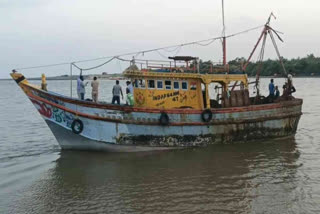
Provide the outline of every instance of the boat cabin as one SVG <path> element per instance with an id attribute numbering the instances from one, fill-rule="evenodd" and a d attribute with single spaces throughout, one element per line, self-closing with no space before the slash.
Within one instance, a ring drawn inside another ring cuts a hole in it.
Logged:
<path id="1" fill-rule="evenodd" d="M 169 57 L 175 61 L 170 61 L 169 66 L 162 65 L 157 67 L 149 61 L 146 68 L 138 68 L 136 64 L 133 64 L 124 71 L 124 76 L 132 81 L 134 89 L 134 106 L 138 107 L 168 109 L 177 109 L 186 108 L 200 110 L 211 108 L 216 108 L 242 106 L 249 105 L 248 79 L 246 74 L 242 73 L 231 74 L 227 72 L 219 70 L 213 67 L 208 71 L 199 71 L 199 65 L 198 58 L 190 57 Z M 186 65 L 178 66 L 178 61 L 184 61 Z M 235 86 L 240 86 L 240 90 L 235 90 Z M 212 98 L 212 92 L 216 95 Z M 193 61 L 191 66 L 189 61 Z"/>

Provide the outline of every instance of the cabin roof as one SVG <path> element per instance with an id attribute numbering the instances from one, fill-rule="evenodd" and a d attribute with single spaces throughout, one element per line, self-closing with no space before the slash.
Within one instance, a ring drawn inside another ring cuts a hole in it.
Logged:
<path id="1" fill-rule="evenodd" d="M 177 61 L 187 61 L 196 60 L 197 58 L 196 57 L 186 56 L 176 56 L 172 57 L 168 57 L 168 59 L 171 59 Z"/>
<path id="2" fill-rule="evenodd" d="M 189 73 L 185 73 L 163 72 L 144 71 L 134 70 L 127 70 L 124 72 L 124 76 L 130 78 L 145 78 L 166 79 L 198 79 L 203 80 L 201 81 L 205 83 L 216 82 L 223 82 L 227 83 L 233 81 L 240 81 L 246 84 L 247 84 L 247 74 L 211 74 Z"/>

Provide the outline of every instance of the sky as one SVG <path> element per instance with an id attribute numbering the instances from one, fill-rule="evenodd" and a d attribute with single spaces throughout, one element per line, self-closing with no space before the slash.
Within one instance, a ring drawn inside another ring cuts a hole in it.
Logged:
<path id="1" fill-rule="evenodd" d="M 179 44 L 220 36 L 222 32 L 222 23 L 221 0 L 106 0 L 22 0 L 0 0 L 0 78 L 8 78 L 12 69 L 32 66 L 70 62 L 150 49 Z M 272 11 L 277 18 L 271 21 L 271 26 L 275 29 L 282 32 L 281 36 L 285 43 L 277 41 L 281 55 L 287 58 L 303 57 L 312 53 L 316 56 L 320 56 L 320 18 L 318 14 L 320 10 L 320 0 L 224 0 L 226 33 L 228 35 L 264 24 Z M 248 57 L 263 28 L 231 38 L 227 40 L 227 59 L 231 60 L 237 57 Z M 211 60 L 215 62 L 222 62 L 222 51 L 221 42 L 217 40 L 210 45 L 206 46 L 195 45 L 182 47 L 177 55 L 187 55 L 199 57 L 204 60 Z M 49 76 L 68 74 L 70 70 L 70 64 L 48 68 L 21 70 L 27 77 L 40 77 L 41 73 L 45 73 Z M 88 74 L 105 72 L 110 73 L 120 73 L 127 67 L 127 63 L 113 61 L 100 69 L 87 71 Z M 137 56 L 143 59 L 163 59 L 168 56 L 172 56 L 175 52 L 160 51 Z M 266 58 L 276 59 L 276 54 L 269 39 L 266 48 Z M 79 66 L 88 67 L 103 63 L 106 59 L 92 62 L 79 64 Z M 78 74 L 79 70 L 73 69 L 74 74 Z"/>

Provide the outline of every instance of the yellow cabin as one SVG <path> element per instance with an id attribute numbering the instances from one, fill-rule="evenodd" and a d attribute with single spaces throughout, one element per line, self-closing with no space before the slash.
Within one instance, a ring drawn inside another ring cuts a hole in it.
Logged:
<path id="1" fill-rule="evenodd" d="M 170 67 L 160 66 L 151 66 L 150 64 L 144 69 L 138 69 L 134 62 L 129 68 L 124 71 L 124 76 L 130 79 L 133 85 L 134 90 L 134 107 L 140 107 L 166 109 L 189 108 L 199 110 L 222 107 L 240 106 L 249 105 L 248 80 L 247 75 L 242 73 L 236 74 L 209 72 L 200 73 L 199 69 L 192 68 L 189 67 L 188 61 L 198 59 L 191 57 L 171 57 L 175 61 L 170 63 Z M 186 62 L 187 66 L 181 67 L 176 66 L 178 60 L 182 60 Z M 210 91 L 214 90 L 218 91 L 214 100 L 210 95 Z M 215 89 L 210 88 L 210 83 L 215 83 L 216 85 Z M 240 90 L 234 90 L 236 86 L 240 86 Z M 172 63 L 175 65 L 171 67 Z"/>

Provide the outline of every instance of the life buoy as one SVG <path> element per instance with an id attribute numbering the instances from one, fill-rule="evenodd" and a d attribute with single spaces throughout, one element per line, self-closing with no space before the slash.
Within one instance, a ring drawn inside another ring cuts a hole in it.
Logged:
<path id="1" fill-rule="evenodd" d="M 208 122 L 211 121 L 213 115 L 212 114 L 211 110 L 209 109 L 204 110 L 201 114 L 201 117 L 204 122 Z"/>
<path id="2" fill-rule="evenodd" d="M 159 121 L 161 125 L 168 125 L 169 123 L 169 118 L 167 114 L 163 112 L 164 113 L 161 113 L 159 120 Z"/>
<path id="3" fill-rule="evenodd" d="M 76 134 L 80 134 L 83 130 L 83 123 L 80 119 L 76 119 L 72 121 L 71 127 L 72 131 Z"/>

